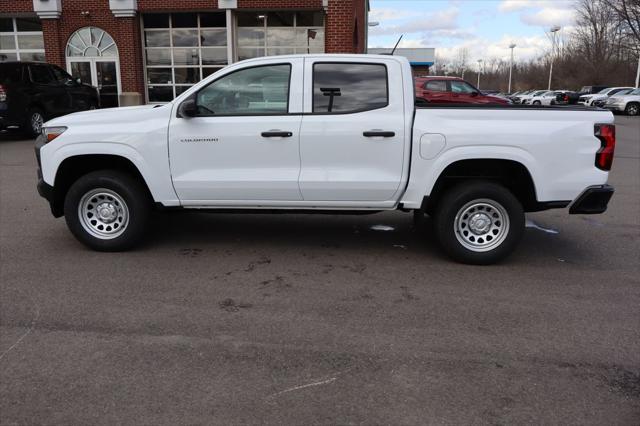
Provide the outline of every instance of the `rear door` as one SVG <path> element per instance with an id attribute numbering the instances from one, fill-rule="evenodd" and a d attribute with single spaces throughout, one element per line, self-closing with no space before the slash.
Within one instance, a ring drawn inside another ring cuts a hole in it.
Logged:
<path id="1" fill-rule="evenodd" d="M 444 80 L 431 80 L 426 82 L 425 82 L 423 86 L 425 97 L 429 102 L 434 103 L 451 103 L 451 94 L 447 88 L 447 82 Z"/>
<path id="2" fill-rule="evenodd" d="M 48 65 L 40 64 L 29 64 L 29 68 L 32 85 L 29 90 L 32 95 L 32 101 L 41 106 L 44 110 L 45 119 L 49 119 L 55 117 L 68 113 L 70 109 L 70 97 L 67 93 L 64 86 L 59 83 L 51 71 Z"/>
<path id="3" fill-rule="evenodd" d="M 393 60 L 366 58 L 355 64 L 352 60 L 325 60 L 311 57 L 305 59 L 305 111 L 301 127 L 301 159 L 300 188 L 305 201 L 332 202 L 336 207 L 346 204 L 355 205 L 359 202 L 382 202 L 393 200 L 400 189 L 403 167 L 405 131 L 404 122 L 404 96 L 403 77 L 400 63 Z"/>

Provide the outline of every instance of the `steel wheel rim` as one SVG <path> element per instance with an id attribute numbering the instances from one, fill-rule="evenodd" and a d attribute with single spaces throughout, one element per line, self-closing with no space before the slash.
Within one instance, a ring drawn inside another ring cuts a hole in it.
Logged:
<path id="1" fill-rule="evenodd" d="M 459 209 L 455 217 L 454 224 L 454 232 L 459 243 L 465 248 L 474 252 L 486 252 L 494 249 L 503 243 L 509 232 L 510 226 L 509 217 L 505 208 L 499 203 L 494 200 L 488 199 L 476 199 L 467 203 Z"/>
<path id="2" fill-rule="evenodd" d="M 92 236 L 104 240 L 113 239 L 121 235 L 127 228 L 129 221 L 129 213 L 127 205 L 123 198 L 117 192 L 104 188 L 98 188 L 90 191 L 83 195 L 78 206 L 78 214 L 82 227 Z"/>
<path id="3" fill-rule="evenodd" d="M 42 129 L 42 126 L 44 122 L 44 120 L 41 114 L 37 112 L 36 112 L 32 114 L 31 118 L 31 122 L 32 130 L 36 133 L 40 133 Z"/>

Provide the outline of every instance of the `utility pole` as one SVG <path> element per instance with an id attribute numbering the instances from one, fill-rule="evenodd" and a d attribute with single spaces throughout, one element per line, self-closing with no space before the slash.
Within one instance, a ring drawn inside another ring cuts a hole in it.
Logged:
<path id="1" fill-rule="evenodd" d="M 477 60 L 478 64 L 478 72 L 477 85 L 477 89 L 480 90 L 480 75 L 482 70 L 481 66 L 483 61 L 482 59 L 479 59 Z"/>
<path id="2" fill-rule="evenodd" d="M 514 58 L 514 49 L 517 45 L 513 43 L 508 47 L 511 49 L 511 55 L 509 73 L 508 93 L 510 94 L 511 93 L 512 79 L 512 73 Z"/>
<path id="3" fill-rule="evenodd" d="M 551 86 L 553 69 L 554 59 L 555 57 L 557 40 L 556 39 L 558 30 L 559 32 L 561 28 L 560 26 L 555 26 L 550 29 L 550 33 L 552 44 L 551 60 L 548 85 L 548 90 L 551 90 Z"/>
<path id="4" fill-rule="evenodd" d="M 637 74 L 636 75 L 635 86 L 636 88 L 640 88 L 640 52 L 639 50 L 638 55 L 639 55 L 638 60 Z"/>

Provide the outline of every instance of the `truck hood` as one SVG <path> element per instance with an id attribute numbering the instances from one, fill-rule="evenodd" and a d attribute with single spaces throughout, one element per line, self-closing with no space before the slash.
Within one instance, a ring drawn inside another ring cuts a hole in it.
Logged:
<path id="1" fill-rule="evenodd" d="M 47 121 L 43 126 L 65 126 L 97 124 L 108 126 L 122 124 L 134 123 L 148 117 L 150 112 L 154 109 L 171 108 L 170 104 L 165 105 L 148 105 L 100 109 L 78 112 L 63 116 Z"/>

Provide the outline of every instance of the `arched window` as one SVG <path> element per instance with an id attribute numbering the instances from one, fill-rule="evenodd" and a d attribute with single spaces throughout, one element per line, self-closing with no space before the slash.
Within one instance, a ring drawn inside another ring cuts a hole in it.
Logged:
<path id="1" fill-rule="evenodd" d="M 68 71 L 75 79 L 79 79 L 83 83 L 91 85 L 97 88 L 100 94 L 100 102 L 102 107 L 113 107 L 119 105 L 119 94 L 121 93 L 118 51 L 115 41 L 108 33 L 98 27 L 84 27 L 74 32 L 69 39 L 66 48 L 66 58 Z"/>
<path id="2" fill-rule="evenodd" d="M 66 53 L 67 57 L 117 57 L 118 54 L 115 42 L 111 36 L 102 29 L 95 27 L 86 27 L 76 31 L 70 38 L 67 44 Z"/>

